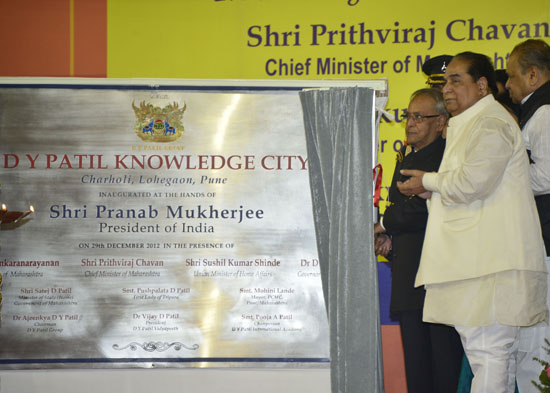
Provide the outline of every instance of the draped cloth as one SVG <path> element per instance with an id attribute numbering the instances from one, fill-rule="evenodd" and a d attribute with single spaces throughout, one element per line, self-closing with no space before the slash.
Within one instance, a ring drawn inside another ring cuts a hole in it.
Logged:
<path id="1" fill-rule="evenodd" d="M 305 90 L 300 93 L 304 119 L 309 163 L 311 191 L 323 290 L 330 329 L 331 393 L 384 393 L 377 265 L 373 243 L 373 151 L 375 127 L 375 93 L 371 88 L 354 87 L 350 88 L 333 88 L 326 90 Z"/>

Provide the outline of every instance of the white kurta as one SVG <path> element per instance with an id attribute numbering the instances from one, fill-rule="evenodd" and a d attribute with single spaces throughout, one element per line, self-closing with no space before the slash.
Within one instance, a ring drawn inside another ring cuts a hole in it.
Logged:
<path id="1" fill-rule="evenodd" d="M 433 192 L 429 205 L 429 217 L 421 261 L 415 285 L 425 285 L 427 292 L 424 310 L 424 321 L 466 326 L 487 326 L 497 321 L 503 325 L 526 326 L 542 321 L 547 317 L 546 298 L 546 269 L 544 261 L 544 249 L 538 216 L 530 185 L 529 164 L 519 128 L 507 111 L 490 94 L 462 113 L 450 119 L 445 153 L 438 173 L 425 174 L 423 180 L 424 187 Z"/>
<path id="2" fill-rule="evenodd" d="M 523 138 L 527 149 L 531 151 L 531 156 L 535 164 L 530 164 L 531 182 L 532 188 L 535 195 L 550 194 L 550 136 L 548 120 L 550 119 L 550 105 L 544 105 L 537 110 L 525 125 L 522 132 Z"/>
<path id="3" fill-rule="evenodd" d="M 538 108 L 522 129 L 522 134 L 526 148 L 531 151 L 531 157 L 535 163 L 530 164 L 531 182 L 532 189 L 535 195 L 550 194 L 550 105 L 545 105 Z M 547 357 L 544 340 L 550 337 L 550 328 L 546 323 L 521 329 L 519 335 L 519 341 L 516 376 L 519 390 L 523 393 L 534 392 L 538 391 L 531 381 L 537 381 L 542 367 L 534 358 L 543 359 Z M 550 264 L 550 257 L 546 258 L 547 268 Z M 521 102 L 525 103 L 531 95 L 530 95 Z"/>

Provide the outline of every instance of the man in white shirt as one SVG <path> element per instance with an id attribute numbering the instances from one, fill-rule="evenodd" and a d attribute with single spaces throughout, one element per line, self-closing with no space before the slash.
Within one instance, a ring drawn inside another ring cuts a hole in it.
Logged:
<path id="1" fill-rule="evenodd" d="M 397 185 L 404 195 L 418 195 L 430 198 L 428 224 L 415 286 L 425 285 L 426 293 L 423 321 L 452 325 L 459 333 L 474 375 L 471 393 L 494 393 L 513 392 L 508 373 L 510 363 L 515 357 L 515 348 L 520 326 L 530 326 L 545 320 L 548 314 L 546 302 L 547 276 L 544 258 L 544 248 L 537 211 L 530 187 L 529 164 L 520 131 L 515 121 L 506 109 L 495 100 L 491 92 L 497 90 L 491 61 L 484 55 L 466 52 L 455 56 L 447 68 L 443 92 L 446 108 L 452 115 L 448 126 L 446 148 L 438 173 L 415 170 L 401 171 L 411 179 Z"/>
<path id="2" fill-rule="evenodd" d="M 541 40 L 530 39 L 517 45 L 510 54 L 507 65 L 508 80 L 506 86 L 514 103 L 521 104 L 521 108 L 519 120 L 523 138 L 529 154 L 530 162 L 531 187 L 535 196 L 546 250 L 546 264 L 550 265 L 548 254 L 550 250 L 550 46 Z M 550 339 L 550 328 L 546 326 L 536 326 L 520 329 L 520 337 L 517 358 L 517 368 L 516 375 L 520 393 L 537 392 L 539 391 L 530 381 L 537 381 L 543 367 L 532 358 L 536 357 L 542 359 L 547 358 L 544 339 Z"/>

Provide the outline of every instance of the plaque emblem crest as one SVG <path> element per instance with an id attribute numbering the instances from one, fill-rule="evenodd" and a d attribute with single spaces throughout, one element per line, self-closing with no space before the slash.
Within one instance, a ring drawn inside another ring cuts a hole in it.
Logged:
<path id="1" fill-rule="evenodd" d="M 156 142 L 163 143 L 177 141 L 183 135 L 184 127 L 182 123 L 183 115 L 186 109 L 186 103 L 181 108 L 177 102 L 171 103 L 163 107 L 158 106 L 142 101 L 138 107 L 132 101 L 132 107 L 135 113 L 137 120 L 135 125 L 136 135 L 144 141 L 151 142 Z"/>

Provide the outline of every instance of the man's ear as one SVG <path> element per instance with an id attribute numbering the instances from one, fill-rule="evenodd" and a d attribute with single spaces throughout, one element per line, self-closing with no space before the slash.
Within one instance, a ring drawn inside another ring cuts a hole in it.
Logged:
<path id="1" fill-rule="evenodd" d="M 480 91 L 480 95 L 485 96 L 489 94 L 489 90 L 487 78 L 483 76 L 478 79 L 477 82 Z"/>
<path id="2" fill-rule="evenodd" d="M 443 115 L 440 115 L 437 119 L 438 132 L 442 132 L 445 128 L 447 122 L 447 118 Z"/>
<path id="3" fill-rule="evenodd" d="M 528 82 L 530 86 L 537 86 L 541 77 L 541 73 L 539 69 L 534 66 L 530 66 L 526 73 L 528 78 Z"/>

